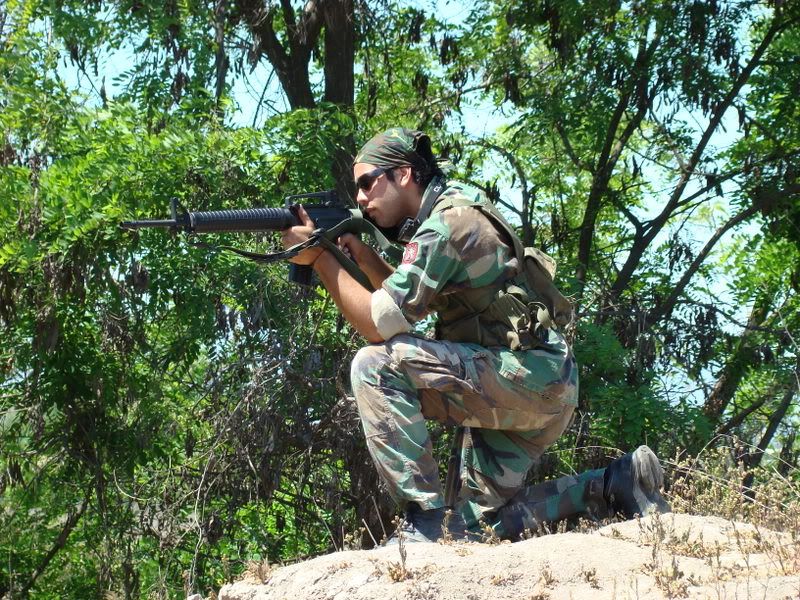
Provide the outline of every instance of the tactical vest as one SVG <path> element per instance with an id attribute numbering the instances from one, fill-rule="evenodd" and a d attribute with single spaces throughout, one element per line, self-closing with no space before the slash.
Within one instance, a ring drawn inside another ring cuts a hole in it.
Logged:
<path id="1" fill-rule="evenodd" d="M 470 207 L 478 209 L 498 230 L 512 249 L 519 265 L 519 271 L 510 278 L 485 287 L 468 289 L 439 297 L 430 306 L 439 314 L 435 337 L 449 341 L 476 343 L 487 347 L 504 345 L 514 351 L 531 349 L 539 345 L 545 330 L 555 326 L 565 327 L 573 318 L 572 305 L 553 284 L 556 266 L 554 260 L 536 248 L 524 247 L 512 227 L 489 200 L 474 202 L 462 197 L 444 197 L 432 208 L 432 214 L 458 207 Z"/>

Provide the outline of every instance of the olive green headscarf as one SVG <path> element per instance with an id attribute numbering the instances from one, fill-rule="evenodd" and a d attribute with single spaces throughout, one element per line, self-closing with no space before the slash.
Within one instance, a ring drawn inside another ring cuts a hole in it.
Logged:
<path id="1" fill-rule="evenodd" d="M 404 128 L 392 128 L 374 136 L 362 147 L 353 163 L 366 163 L 385 168 L 411 166 L 423 172 L 430 169 L 436 164 L 431 149 L 431 142 L 428 135 L 420 131 L 415 131 Z"/>

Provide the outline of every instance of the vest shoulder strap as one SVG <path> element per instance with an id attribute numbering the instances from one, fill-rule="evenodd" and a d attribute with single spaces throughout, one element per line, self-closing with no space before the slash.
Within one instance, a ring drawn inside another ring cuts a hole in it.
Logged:
<path id="1" fill-rule="evenodd" d="M 476 202 L 460 195 L 446 196 L 442 196 L 432 210 L 432 214 L 442 212 L 453 208 L 466 207 L 471 207 L 478 210 L 489 219 L 496 228 L 506 237 L 513 247 L 515 256 L 521 265 L 525 255 L 525 250 L 521 241 L 511 226 L 502 215 L 492 202 L 488 200 Z"/>
<path id="2" fill-rule="evenodd" d="M 547 311 L 539 314 L 539 321 L 550 322 L 562 326 L 566 325 L 573 319 L 573 308 L 571 303 L 553 284 L 556 271 L 556 261 L 537 248 L 525 247 L 513 228 L 489 199 L 476 202 L 460 195 L 443 195 L 434 207 L 431 213 L 438 213 L 452 208 L 463 207 L 473 207 L 480 211 L 508 239 L 520 266 L 520 274 L 516 277 L 521 277 Z"/>

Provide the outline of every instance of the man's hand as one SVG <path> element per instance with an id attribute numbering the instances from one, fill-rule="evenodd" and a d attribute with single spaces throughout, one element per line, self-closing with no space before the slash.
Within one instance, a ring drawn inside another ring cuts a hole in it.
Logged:
<path id="1" fill-rule="evenodd" d="M 337 243 L 342 252 L 358 263 L 363 263 L 367 252 L 375 253 L 372 248 L 363 242 L 355 235 L 351 233 L 346 233 L 338 238 Z"/>
<path id="2" fill-rule="evenodd" d="M 383 340 L 372 320 L 371 313 L 371 292 L 349 274 L 342 266 L 334 255 L 319 247 L 305 248 L 290 261 L 296 264 L 313 266 L 320 280 L 349 323 L 370 342 L 375 343 Z M 344 234 L 339 241 L 339 246 L 358 262 L 377 290 L 386 275 L 376 276 L 376 268 L 381 274 L 390 269 L 374 250 L 351 234 Z M 282 231 L 281 236 L 284 247 L 288 248 L 307 241 L 315 229 L 315 225 L 305 210 L 300 206 L 297 213 L 301 223 Z"/>
<path id="3" fill-rule="evenodd" d="M 308 240 L 314 230 L 316 229 L 314 223 L 302 206 L 298 206 L 298 215 L 302 223 L 301 225 L 294 226 L 282 231 L 281 234 L 282 243 L 285 249 Z M 296 256 L 290 259 L 290 262 L 300 265 L 312 265 L 316 260 L 325 250 L 320 247 L 305 248 Z"/>
<path id="4" fill-rule="evenodd" d="M 385 262 L 375 250 L 370 246 L 362 241 L 355 235 L 350 233 L 346 233 L 338 238 L 338 245 L 342 251 L 356 262 L 361 269 L 368 277 L 374 289 L 380 288 L 384 280 L 393 272 L 393 268 Z"/>

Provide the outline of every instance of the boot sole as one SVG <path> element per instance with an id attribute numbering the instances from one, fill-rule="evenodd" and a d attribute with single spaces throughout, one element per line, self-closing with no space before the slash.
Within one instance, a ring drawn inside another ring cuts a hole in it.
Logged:
<path id="1" fill-rule="evenodd" d="M 631 472 L 633 480 L 633 495 L 643 516 L 655 512 L 671 512 L 671 508 L 659 491 L 663 485 L 664 477 L 663 468 L 654 452 L 647 445 L 642 445 L 633 452 L 631 458 Z"/>

